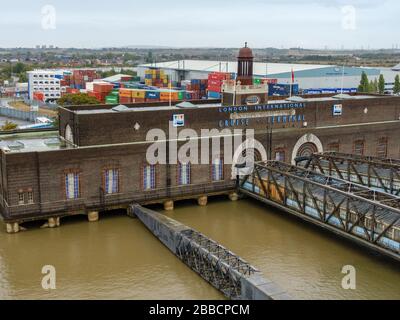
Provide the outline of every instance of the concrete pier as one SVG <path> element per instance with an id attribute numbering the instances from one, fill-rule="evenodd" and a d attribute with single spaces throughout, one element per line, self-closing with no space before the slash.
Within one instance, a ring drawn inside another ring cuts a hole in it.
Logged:
<path id="1" fill-rule="evenodd" d="M 291 298 L 286 292 L 270 280 L 266 278 L 256 269 L 241 258 L 219 244 L 196 231 L 166 216 L 135 204 L 131 206 L 131 210 L 154 235 L 177 256 L 177 257 L 205 280 L 218 289 L 228 298 L 236 300 L 290 300 Z"/>
<path id="2" fill-rule="evenodd" d="M 164 210 L 167 211 L 173 211 L 174 209 L 174 201 L 170 200 L 166 201 L 164 203 Z"/>
<path id="3" fill-rule="evenodd" d="M 238 193 L 234 192 L 233 192 L 229 194 L 229 199 L 232 201 L 238 201 L 239 197 Z"/>
<path id="4" fill-rule="evenodd" d="M 198 198 L 198 205 L 201 206 L 207 206 L 208 201 L 208 197 L 206 196 L 202 196 Z"/>
<path id="5" fill-rule="evenodd" d="M 48 227 L 51 228 L 55 228 L 60 226 L 60 218 L 58 217 L 53 217 L 48 219 Z"/>
<path id="6" fill-rule="evenodd" d="M 88 212 L 88 221 L 91 222 L 97 222 L 99 219 L 99 212 L 97 211 L 92 211 Z"/>
<path id="7" fill-rule="evenodd" d="M 21 230 L 20 229 L 19 223 L 6 223 L 6 229 L 7 233 L 12 234 L 17 233 Z"/>

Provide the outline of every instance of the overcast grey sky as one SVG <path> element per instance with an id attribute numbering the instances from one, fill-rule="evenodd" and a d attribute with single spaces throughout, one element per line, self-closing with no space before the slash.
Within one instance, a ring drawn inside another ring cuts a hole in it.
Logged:
<path id="1" fill-rule="evenodd" d="M 40 44 L 55 45 L 61 47 L 100 47 L 142 45 L 151 45 L 189 47 L 239 47 L 247 40 L 252 47 L 291 47 L 345 49 L 363 48 L 391 48 L 396 44 L 400 45 L 399 31 L 400 23 L 400 1 L 396 0 L 214 0 L 120 0 L 116 1 L 88 0 L 22 0 L 16 1 L 4 0 L 0 6 L 0 47 L 32 47 Z"/>

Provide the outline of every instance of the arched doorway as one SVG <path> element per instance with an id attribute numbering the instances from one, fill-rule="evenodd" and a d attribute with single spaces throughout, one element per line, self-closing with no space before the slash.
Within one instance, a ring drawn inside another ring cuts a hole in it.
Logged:
<path id="1" fill-rule="evenodd" d="M 296 164 L 295 160 L 297 157 L 304 156 L 308 156 L 314 153 L 321 152 L 323 152 L 323 146 L 320 140 L 316 135 L 312 134 L 306 134 L 299 139 L 295 145 L 293 149 L 292 156 L 292 164 L 294 165 Z"/>
<path id="2" fill-rule="evenodd" d="M 72 130 L 69 124 L 67 124 L 65 130 L 65 140 L 69 142 L 74 143 L 74 140 Z"/>

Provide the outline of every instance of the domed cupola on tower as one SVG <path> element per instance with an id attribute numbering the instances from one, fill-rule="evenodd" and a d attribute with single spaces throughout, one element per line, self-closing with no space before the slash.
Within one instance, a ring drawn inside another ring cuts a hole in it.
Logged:
<path id="1" fill-rule="evenodd" d="M 258 84 L 254 84 L 253 75 L 253 70 L 254 58 L 252 50 L 248 47 L 246 41 L 245 47 L 239 50 L 238 59 L 238 68 L 236 80 L 225 80 L 222 86 L 222 103 L 224 106 L 241 105 L 258 105 L 265 104 L 268 100 L 268 84 L 264 83 Z"/>
<path id="2" fill-rule="evenodd" d="M 248 47 L 247 46 L 247 42 L 246 42 L 244 47 L 239 51 L 238 60 L 238 64 L 237 81 L 240 81 L 242 85 L 253 85 L 253 64 L 254 58 L 252 50 Z"/>

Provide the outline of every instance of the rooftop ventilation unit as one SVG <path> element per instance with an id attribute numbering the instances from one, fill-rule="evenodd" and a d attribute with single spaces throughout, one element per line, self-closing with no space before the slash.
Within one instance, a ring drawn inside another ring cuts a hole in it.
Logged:
<path id="1" fill-rule="evenodd" d="M 184 109 L 193 108 L 198 108 L 198 106 L 193 104 L 189 102 L 183 102 L 178 104 L 177 103 L 176 107 L 181 108 L 186 108 Z"/>
<path id="2" fill-rule="evenodd" d="M 51 147 L 52 146 L 59 146 L 61 143 L 59 139 L 57 138 L 53 138 L 49 139 L 46 139 L 44 142 L 44 144 Z"/>
<path id="3" fill-rule="evenodd" d="M 295 102 L 303 102 L 307 100 L 299 96 L 293 96 L 288 98 L 287 97 L 286 101 Z"/>
<path id="4" fill-rule="evenodd" d="M 113 111 L 118 112 L 122 112 L 127 111 L 130 109 L 127 106 L 123 105 L 119 105 L 117 106 L 112 108 Z"/>
<path id="5" fill-rule="evenodd" d="M 338 99 L 345 100 L 354 99 L 354 97 L 347 94 L 340 94 L 333 96 L 333 98 Z"/>
<path id="6" fill-rule="evenodd" d="M 8 148 L 11 150 L 20 150 L 25 148 L 25 147 L 24 143 L 23 143 L 19 141 L 14 141 L 9 144 L 8 143 Z"/>

